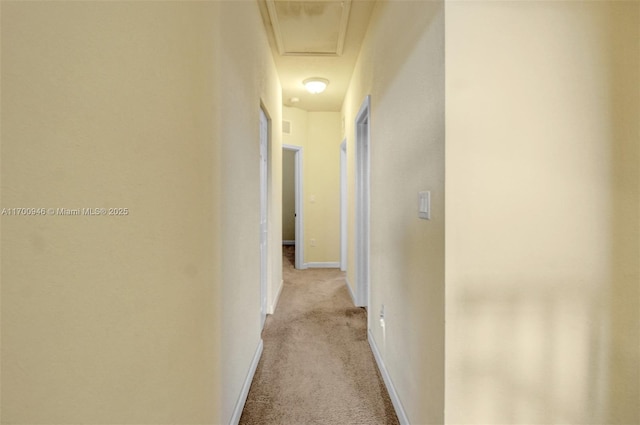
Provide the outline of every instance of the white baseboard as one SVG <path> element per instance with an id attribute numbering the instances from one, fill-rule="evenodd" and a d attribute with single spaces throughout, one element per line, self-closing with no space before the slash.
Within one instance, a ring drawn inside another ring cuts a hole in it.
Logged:
<path id="1" fill-rule="evenodd" d="M 270 314 L 274 314 L 275 310 L 276 310 L 280 295 L 282 291 L 284 285 L 284 281 L 282 280 L 280 285 L 277 291 L 274 301 L 271 306 L 269 313 Z"/>
<path id="2" fill-rule="evenodd" d="M 305 263 L 303 267 L 306 268 L 339 268 L 341 263 L 337 262 L 308 262 L 310 263 Z"/>
<path id="3" fill-rule="evenodd" d="M 295 240 L 283 240 L 282 243 L 282 245 L 290 246 L 295 245 Z"/>
<path id="4" fill-rule="evenodd" d="M 356 305 L 355 298 L 355 297 L 352 291 L 351 286 L 349 282 L 348 277 L 345 277 L 345 279 L 348 291 L 352 301 L 354 305 Z"/>
<path id="5" fill-rule="evenodd" d="M 374 339 L 372 333 L 368 330 L 368 340 L 386 387 L 398 418 L 401 425 L 410 425 L 408 418 L 393 384 L 390 376 L 381 356 Z"/>
<path id="6" fill-rule="evenodd" d="M 244 408 L 251 384 L 263 350 L 263 342 L 261 338 L 255 353 L 248 373 L 246 377 L 239 397 L 234 409 L 232 417 L 229 424 L 232 425 L 238 425 L 241 416 Z"/>

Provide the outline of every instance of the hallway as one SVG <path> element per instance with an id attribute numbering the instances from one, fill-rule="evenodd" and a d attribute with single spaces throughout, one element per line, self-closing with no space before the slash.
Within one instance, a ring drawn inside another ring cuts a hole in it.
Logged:
<path id="1" fill-rule="evenodd" d="M 238 425 L 247 401 L 243 424 L 393 423 L 376 364 L 401 425 L 580 424 L 640 425 L 640 126 L 640 1 L 251 0 L 243 1 L 8 1 L 0 1 L 1 74 L 0 367 L 0 424 Z M 298 263 L 303 272 L 282 265 L 283 219 L 283 150 L 299 150 Z M 352 306 L 348 291 L 368 313 Z"/>
<path id="2" fill-rule="evenodd" d="M 275 314 L 268 317 L 263 333 L 264 349 L 240 421 L 240 425 L 285 424 L 399 424 L 367 341 L 365 309 L 353 306 L 344 279 L 344 274 L 337 269 L 318 269 L 296 270 L 294 266 L 294 248 L 286 245 L 283 249 L 283 266 L 284 288 Z"/>

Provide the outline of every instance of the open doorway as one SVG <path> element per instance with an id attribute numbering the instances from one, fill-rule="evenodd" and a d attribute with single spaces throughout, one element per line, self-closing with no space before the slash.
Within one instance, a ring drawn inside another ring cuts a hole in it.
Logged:
<path id="1" fill-rule="evenodd" d="M 356 251 L 356 301 L 359 306 L 367 307 L 369 303 L 369 283 L 370 233 L 370 116 L 370 96 L 366 96 L 355 120 L 356 158 Z"/>
<path id="2" fill-rule="evenodd" d="M 292 145 L 283 145 L 283 204 L 282 208 L 283 218 L 283 244 L 285 248 L 289 247 L 295 251 L 294 260 L 296 269 L 303 269 L 303 264 L 304 254 L 303 250 L 304 244 L 302 194 L 303 194 L 302 179 L 302 163 L 303 147 Z"/>

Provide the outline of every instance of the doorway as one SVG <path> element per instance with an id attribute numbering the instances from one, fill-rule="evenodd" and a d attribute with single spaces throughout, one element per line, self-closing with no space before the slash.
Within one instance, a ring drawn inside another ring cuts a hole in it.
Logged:
<path id="1" fill-rule="evenodd" d="M 260 109 L 260 283 L 261 327 L 263 327 L 266 320 L 267 310 L 267 284 L 268 262 L 268 158 L 269 136 L 269 120 L 262 106 Z"/>
<path id="2" fill-rule="evenodd" d="M 370 96 L 367 96 L 363 102 L 355 120 L 356 160 L 356 212 L 355 216 L 356 224 L 356 293 L 356 301 L 359 306 L 367 307 L 369 303 L 369 288 L 370 280 L 369 271 L 370 249 Z"/>
<path id="3" fill-rule="evenodd" d="M 283 145 L 283 162 L 288 153 L 293 155 L 293 171 L 291 176 L 293 179 L 293 224 L 295 228 L 293 245 L 295 246 L 295 269 L 304 269 L 304 232 L 303 201 L 303 182 L 302 178 L 303 156 L 303 147 L 292 145 Z M 283 175 L 283 231 L 285 226 L 285 220 L 290 220 L 291 211 L 285 213 L 284 205 L 285 201 L 284 186 L 286 183 L 284 173 Z M 286 241 L 283 236 L 283 243 Z"/>

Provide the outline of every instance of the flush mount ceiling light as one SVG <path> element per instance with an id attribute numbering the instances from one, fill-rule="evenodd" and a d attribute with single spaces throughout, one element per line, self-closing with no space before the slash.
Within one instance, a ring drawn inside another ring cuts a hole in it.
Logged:
<path id="1" fill-rule="evenodd" d="M 329 83 L 328 79 L 319 78 L 313 77 L 315 78 L 310 78 L 303 81 L 304 86 L 310 93 L 315 94 L 323 92 L 326 88 Z"/>

